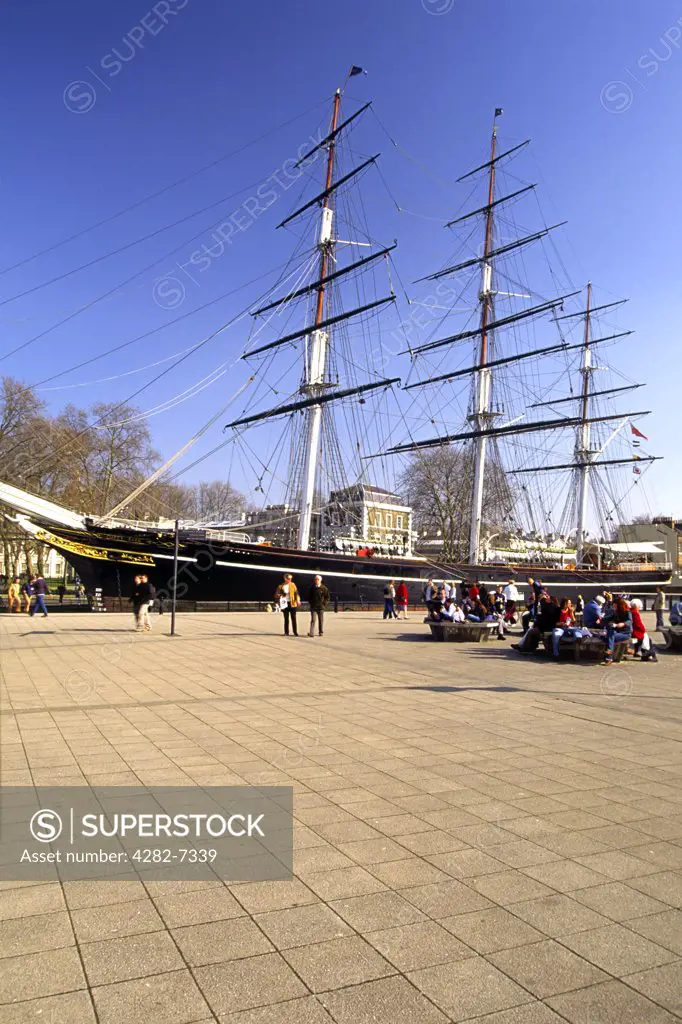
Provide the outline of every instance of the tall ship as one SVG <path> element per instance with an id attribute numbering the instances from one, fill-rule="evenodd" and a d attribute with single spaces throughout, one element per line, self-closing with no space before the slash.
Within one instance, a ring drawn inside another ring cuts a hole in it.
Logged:
<path id="1" fill-rule="evenodd" d="M 604 589 L 648 595 L 671 576 L 656 564 L 618 562 L 618 544 L 610 545 L 628 493 L 656 458 L 641 449 L 643 411 L 614 408 L 642 385 L 610 370 L 601 358 L 629 333 L 609 325 L 622 301 L 597 302 L 591 283 L 581 290 L 566 283 L 562 263 L 544 259 L 558 225 L 537 224 L 536 185 L 517 178 L 510 169 L 529 141 L 503 149 L 498 142 L 499 107 L 495 112 L 487 159 L 457 180 L 468 188 L 471 205 L 443 224 L 455 237 L 455 254 L 414 283 L 422 297 L 407 299 L 409 313 L 389 335 L 384 318 L 399 319 L 406 294 L 395 258 L 397 242 L 374 239 L 362 199 L 362 179 L 377 172 L 380 156 L 354 148 L 354 132 L 372 106 L 368 102 L 343 111 L 345 87 L 336 91 L 326 133 L 297 162 L 304 188 L 299 204 L 277 226 L 295 237 L 292 257 L 250 315 L 251 330 L 242 355 L 249 371 L 244 407 L 224 425 L 223 449 L 239 452 L 265 505 L 232 523 L 138 522 L 125 519 L 127 504 L 163 473 L 157 472 L 103 517 L 74 511 L 4 482 L 0 484 L 2 513 L 30 536 L 61 551 L 88 588 L 109 597 L 127 597 L 135 575 L 145 572 L 162 594 L 192 601 L 269 601 L 282 574 L 290 571 L 303 589 L 319 572 L 341 605 L 379 602 L 388 580 L 405 581 L 413 601 L 418 599 L 427 580 L 479 580 L 494 585 L 533 576 L 560 595 L 588 597 Z M 526 229 L 524 205 L 530 203 L 535 226 Z M 389 375 L 383 368 L 401 363 L 402 377 Z M 186 445 L 161 468 L 166 470 L 190 446 Z"/>

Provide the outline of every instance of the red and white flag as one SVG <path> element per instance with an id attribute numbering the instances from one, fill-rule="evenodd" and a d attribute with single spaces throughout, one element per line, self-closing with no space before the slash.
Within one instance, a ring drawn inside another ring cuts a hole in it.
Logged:
<path id="1" fill-rule="evenodd" d="M 641 438 L 648 441 L 648 437 L 647 437 L 632 424 L 631 425 L 631 431 L 632 435 L 636 437 Z"/>

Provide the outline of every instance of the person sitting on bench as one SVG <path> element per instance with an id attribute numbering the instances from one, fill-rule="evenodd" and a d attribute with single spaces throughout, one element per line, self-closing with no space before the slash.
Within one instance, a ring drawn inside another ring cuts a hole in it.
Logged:
<path id="1" fill-rule="evenodd" d="M 565 597 L 561 599 L 558 623 L 552 631 L 552 652 L 554 658 L 559 658 L 559 649 L 561 639 L 570 627 L 574 626 L 575 622 L 575 615 L 572 603 L 569 598 Z"/>
<path id="2" fill-rule="evenodd" d="M 604 596 L 597 595 L 585 604 L 583 611 L 583 628 L 592 632 L 597 631 L 602 634 L 603 609 L 605 602 Z"/>
<path id="3" fill-rule="evenodd" d="M 670 625 L 682 625 L 682 600 L 671 603 L 671 609 L 669 618 L 670 620 Z"/>
<path id="4" fill-rule="evenodd" d="M 611 610 L 603 617 L 606 628 L 606 651 L 604 664 L 609 665 L 613 663 L 614 644 L 623 641 L 630 641 L 632 637 L 632 616 L 628 600 L 621 597 L 616 600 Z"/>
<path id="5" fill-rule="evenodd" d="M 449 597 L 445 602 L 443 608 L 439 614 L 439 621 L 448 622 L 456 622 L 460 623 L 465 621 L 465 616 L 458 604 Z"/>
<path id="6" fill-rule="evenodd" d="M 535 651 L 544 633 L 552 632 L 558 624 L 560 612 L 558 600 L 554 597 L 547 596 L 541 599 L 537 618 L 524 635 L 519 644 L 512 644 L 512 648 L 519 650 L 525 653 Z"/>
<path id="7" fill-rule="evenodd" d="M 635 653 L 635 657 L 639 656 L 641 651 L 641 661 L 657 661 L 657 655 L 651 644 L 651 640 L 641 617 L 641 611 L 643 607 L 643 602 L 639 599 L 635 598 L 630 603 L 632 619 L 632 636 L 634 641 Z"/>

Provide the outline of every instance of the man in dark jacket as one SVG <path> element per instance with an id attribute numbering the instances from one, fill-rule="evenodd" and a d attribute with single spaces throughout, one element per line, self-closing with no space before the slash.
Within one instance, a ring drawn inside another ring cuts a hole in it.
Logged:
<path id="1" fill-rule="evenodd" d="M 45 597 L 48 592 L 48 588 L 44 579 L 40 576 L 32 578 L 30 582 L 33 595 L 35 596 L 35 601 L 29 613 L 32 618 L 37 610 L 42 611 L 44 617 L 48 617 L 48 614 L 45 602 Z"/>
<path id="2" fill-rule="evenodd" d="M 556 598 L 543 597 L 540 601 L 538 614 L 534 624 L 529 628 L 519 643 L 511 646 L 523 652 L 531 652 L 536 650 L 544 633 L 551 633 L 559 621 L 560 609 Z"/>
<path id="3" fill-rule="evenodd" d="M 315 623 L 317 619 L 319 636 L 322 636 L 324 631 L 324 612 L 328 605 L 330 597 L 329 590 L 322 582 L 322 578 L 319 574 L 314 577 L 314 582 L 308 593 L 308 599 L 310 610 L 310 628 L 309 637 L 315 636 Z"/>
<path id="4" fill-rule="evenodd" d="M 28 577 L 21 586 L 21 592 L 22 610 L 27 613 L 29 613 L 31 604 L 31 599 L 33 595 L 33 592 L 31 584 L 31 577 Z"/>
<path id="5" fill-rule="evenodd" d="M 132 601 L 137 631 L 151 631 L 151 624 L 149 618 L 149 609 L 155 600 L 156 592 L 154 586 L 149 581 L 146 575 L 135 576 L 133 591 L 130 600 Z"/>

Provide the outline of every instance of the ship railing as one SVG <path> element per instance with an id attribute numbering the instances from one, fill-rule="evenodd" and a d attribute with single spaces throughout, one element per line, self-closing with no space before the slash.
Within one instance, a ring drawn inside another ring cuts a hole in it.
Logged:
<path id="1" fill-rule="evenodd" d="M 113 529 L 130 529 L 148 532 L 170 531 L 174 529 L 173 523 L 146 520 L 131 520 L 116 518 L 98 518 L 94 520 L 97 527 Z"/>
<path id="2" fill-rule="evenodd" d="M 655 562 L 623 562 L 612 565 L 605 565 L 604 568 L 606 569 L 624 572 L 633 572 L 644 571 L 644 572 L 659 571 L 672 572 L 674 567 L 672 562 L 667 562 L 657 561 Z"/>
<path id="3" fill-rule="evenodd" d="M 206 539 L 222 542 L 229 542 L 237 544 L 248 544 L 253 543 L 252 539 L 248 534 L 244 533 L 225 530 L 211 529 L 207 529 L 204 531 L 200 531 Z"/>
<path id="4" fill-rule="evenodd" d="M 237 531 L 195 527 L 180 526 L 184 538 L 195 538 L 199 540 L 213 540 L 221 542 L 229 542 L 237 544 L 253 543 L 251 539 L 246 533 Z M 174 524 L 167 520 L 163 521 L 110 519 L 101 519 L 97 521 L 97 526 L 114 529 L 121 528 L 149 532 L 174 532 Z"/>

